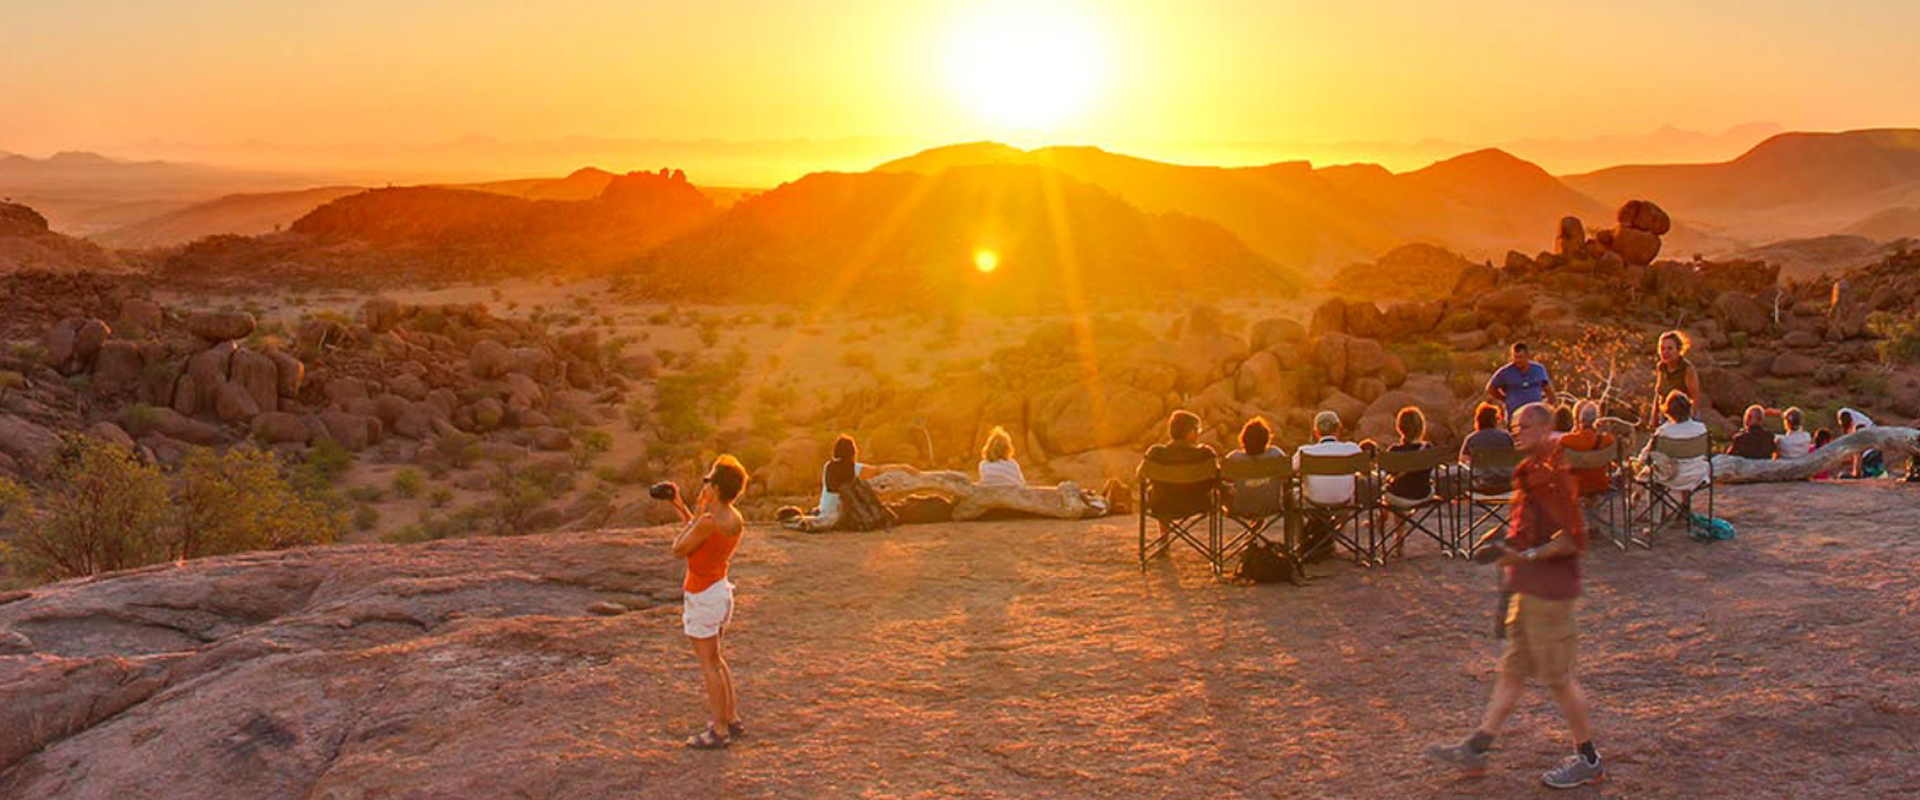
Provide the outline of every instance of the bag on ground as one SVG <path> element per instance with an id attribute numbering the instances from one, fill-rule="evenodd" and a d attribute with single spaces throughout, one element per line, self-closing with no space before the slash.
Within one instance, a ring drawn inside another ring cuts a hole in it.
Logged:
<path id="1" fill-rule="evenodd" d="M 1299 572 L 1299 567 L 1292 557 L 1282 552 L 1271 543 L 1256 539 L 1248 544 L 1242 553 L 1239 567 L 1234 578 L 1255 583 L 1273 583 L 1296 580 Z"/>
<path id="2" fill-rule="evenodd" d="M 893 512 L 883 503 L 875 490 L 863 479 L 855 478 L 840 490 L 841 510 L 836 530 L 868 531 L 892 527 L 898 521 Z"/>

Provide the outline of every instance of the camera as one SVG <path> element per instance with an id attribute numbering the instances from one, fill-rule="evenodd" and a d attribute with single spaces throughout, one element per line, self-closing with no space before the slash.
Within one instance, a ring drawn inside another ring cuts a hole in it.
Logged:
<path id="1" fill-rule="evenodd" d="M 648 490 L 649 495 L 656 500 L 673 500 L 679 495 L 679 489 L 675 483 L 668 481 L 654 484 Z"/>

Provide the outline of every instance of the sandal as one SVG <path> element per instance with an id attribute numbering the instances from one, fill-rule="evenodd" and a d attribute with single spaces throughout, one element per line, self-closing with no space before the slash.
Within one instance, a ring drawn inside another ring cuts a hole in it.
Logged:
<path id="1" fill-rule="evenodd" d="M 709 726 L 699 734 L 686 740 L 686 747 L 701 750 L 713 750 L 724 749 L 730 746 L 732 740 L 728 737 L 718 736 L 713 728 Z"/>

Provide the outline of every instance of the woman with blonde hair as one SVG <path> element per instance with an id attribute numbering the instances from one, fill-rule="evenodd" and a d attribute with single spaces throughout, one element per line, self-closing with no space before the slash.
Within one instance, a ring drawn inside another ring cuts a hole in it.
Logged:
<path id="1" fill-rule="evenodd" d="M 1645 424 L 1654 426 L 1663 417 L 1667 398 L 1677 390 L 1687 397 L 1692 409 L 1704 409 L 1698 373 L 1694 366 L 1686 356 L 1691 351 L 1692 341 L 1683 331 L 1670 330 L 1661 334 L 1658 341 L 1658 356 L 1654 370 L 1654 399 Z"/>
<path id="2" fill-rule="evenodd" d="M 1014 448 L 1012 438 L 1004 428 L 996 426 L 988 433 L 978 468 L 980 485 L 1007 485 L 1024 486 L 1026 482 L 1020 466 L 1014 457 Z"/>

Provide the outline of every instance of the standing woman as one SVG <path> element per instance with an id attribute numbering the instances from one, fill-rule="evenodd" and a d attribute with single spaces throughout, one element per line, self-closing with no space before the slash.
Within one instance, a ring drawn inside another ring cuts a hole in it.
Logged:
<path id="1" fill-rule="evenodd" d="M 698 658 L 707 695 L 711 721 L 705 730 L 687 740 L 686 746 L 697 749 L 722 749 L 744 733 L 737 711 L 734 687 L 728 665 L 721 654 L 721 636 L 734 608 L 733 586 L 728 577 L 730 560 L 744 531 L 744 519 L 733 505 L 745 488 L 748 473 L 732 455 L 721 455 L 703 479 L 695 510 L 689 510 L 676 489 L 670 499 L 686 527 L 673 541 L 670 552 L 687 563 L 683 587 L 683 629 Z"/>
<path id="2" fill-rule="evenodd" d="M 1686 356 L 1691 350 L 1691 341 L 1682 331 L 1670 330 L 1659 336 L 1658 357 L 1654 371 L 1654 399 L 1644 424 L 1652 425 L 1661 419 L 1665 401 L 1671 392 L 1678 391 L 1687 397 L 1693 409 L 1704 409 L 1697 370 Z"/>

